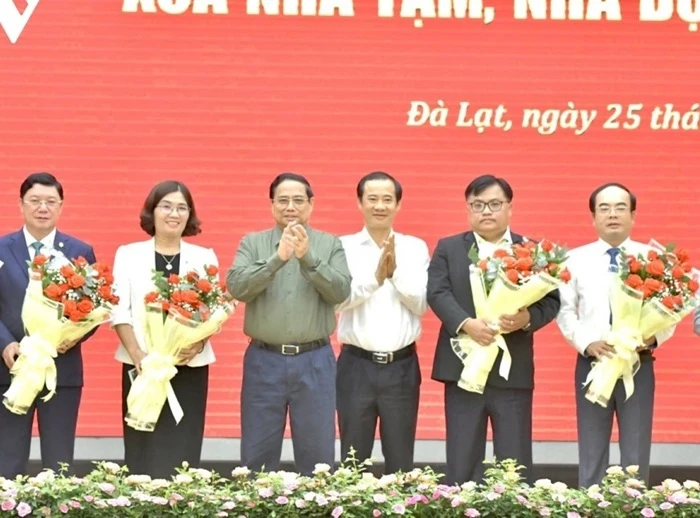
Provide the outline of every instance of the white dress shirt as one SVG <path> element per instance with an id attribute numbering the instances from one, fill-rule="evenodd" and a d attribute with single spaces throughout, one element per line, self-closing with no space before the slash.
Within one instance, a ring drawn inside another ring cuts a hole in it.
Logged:
<path id="1" fill-rule="evenodd" d="M 557 324 L 565 338 L 580 354 L 584 354 L 585 350 L 591 343 L 602 340 L 610 330 L 610 288 L 616 273 L 610 271 L 610 256 L 607 252 L 612 246 L 601 239 L 570 251 L 566 265 L 572 276 L 570 282 L 560 286 L 561 307 L 556 320 Z M 627 254 L 646 254 L 651 248 L 647 245 L 627 239 L 618 248 L 624 248 Z M 674 326 L 655 335 L 658 346 L 671 337 L 675 330 Z M 621 253 L 618 257 L 618 265 L 622 255 Z"/>
<path id="2" fill-rule="evenodd" d="M 427 272 L 430 259 L 428 247 L 424 241 L 416 237 L 395 233 L 396 269 L 392 277 L 385 280 L 382 286 L 378 284 L 375 274 L 382 251 L 364 228 L 361 232 L 341 237 L 352 279 L 351 294 L 346 301 L 336 306 L 336 310 L 339 314 L 338 331 L 338 340 L 374 352 L 394 352 L 416 341 L 422 333 L 421 316 L 427 311 Z"/>
<path id="3" fill-rule="evenodd" d="M 56 228 L 52 229 L 52 230 L 47 236 L 40 240 L 38 240 L 34 237 L 31 234 L 26 227 L 23 227 L 23 231 L 26 243 L 29 253 L 30 260 L 33 260 L 36 254 L 34 247 L 30 246 L 34 243 L 38 241 L 43 245 L 43 248 L 52 249 L 54 248 L 54 244 L 56 233 Z"/>

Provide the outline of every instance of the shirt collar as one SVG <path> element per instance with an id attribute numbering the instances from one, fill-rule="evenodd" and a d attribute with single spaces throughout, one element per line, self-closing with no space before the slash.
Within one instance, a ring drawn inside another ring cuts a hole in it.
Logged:
<path id="1" fill-rule="evenodd" d="M 485 244 L 492 244 L 501 245 L 505 244 L 512 245 L 512 236 L 509 227 L 506 230 L 506 231 L 500 240 L 496 243 L 491 243 L 487 241 L 482 237 L 478 233 L 474 232 L 475 239 L 477 246 Z"/>
<path id="2" fill-rule="evenodd" d="M 362 227 L 364 228 L 358 233 L 360 241 L 361 245 L 362 244 L 374 243 L 374 240 L 369 233 L 368 229 L 366 227 Z M 394 236 L 395 234 L 394 230 L 392 228 L 391 230 L 388 237 Z"/>
<path id="3" fill-rule="evenodd" d="M 49 248 L 54 248 L 54 245 L 56 233 L 56 228 L 54 228 L 47 236 L 40 240 L 43 246 Z M 33 243 L 37 241 L 35 237 L 31 235 L 26 226 L 23 227 L 23 232 L 25 239 L 27 248 L 29 248 Z"/>
<path id="4" fill-rule="evenodd" d="M 606 242 L 600 237 L 596 242 L 596 249 L 599 250 L 600 255 L 606 254 L 608 250 L 615 247 Z M 621 249 L 624 248 L 628 250 L 630 249 L 630 245 L 632 244 L 632 240 L 628 237 L 627 239 L 620 244 L 617 248 Z"/>

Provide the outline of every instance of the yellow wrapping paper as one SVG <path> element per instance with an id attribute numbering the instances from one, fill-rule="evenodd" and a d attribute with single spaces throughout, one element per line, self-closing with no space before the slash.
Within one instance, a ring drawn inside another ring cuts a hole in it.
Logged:
<path id="1" fill-rule="evenodd" d="M 507 380 L 509 376 L 512 360 L 509 350 L 498 324 L 500 317 L 507 314 L 515 314 L 522 308 L 530 306 L 558 287 L 561 281 L 545 273 L 534 274 L 528 281 L 521 285 L 513 284 L 501 270 L 487 295 L 483 271 L 473 264 L 470 268 L 470 283 L 477 318 L 490 322 L 493 328 L 499 331 L 492 343 L 483 347 L 466 334 L 461 334 L 451 340 L 451 346 L 456 355 L 462 360 L 463 368 L 458 386 L 464 390 L 477 393 L 483 393 L 488 376 L 492 369 L 497 358 L 499 349 L 504 352 L 499 367 L 499 375 Z"/>
<path id="2" fill-rule="evenodd" d="M 87 315 L 84 321 L 73 322 L 63 317 L 63 305 L 44 296 L 40 279 L 32 278 L 28 284 L 22 309 L 22 319 L 27 333 L 20 343 L 20 354 L 11 370 L 12 379 L 9 389 L 4 393 L 3 404 L 11 412 L 21 415 L 26 414 L 45 385 L 49 392 L 41 400 L 47 401 L 55 395 L 57 374 L 55 363 L 58 348 L 62 343 L 76 341 L 83 337 L 95 327 L 110 320 L 110 309 L 106 307 L 97 308 Z"/>
<path id="3" fill-rule="evenodd" d="M 587 386 L 586 399 L 607 408 L 618 379 L 622 379 L 625 388 L 626 400 L 634 394 L 634 377 L 639 367 L 639 356 L 636 350 L 649 338 L 677 323 L 691 312 L 692 308 L 679 312 L 675 312 L 667 308 L 656 298 L 643 303 L 643 293 L 626 286 L 620 277 L 616 277 L 611 287 L 610 298 L 613 327 L 603 340 L 615 347 L 615 353 L 612 358 L 604 357 L 600 360 L 594 362 L 583 386 Z"/>
<path id="4" fill-rule="evenodd" d="M 228 319 L 233 308 L 232 305 L 217 309 L 205 323 L 187 319 L 172 309 L 164 320 L 160 304 L 146 304 L 146 341 L 147 355 L 142 361 L 140 374 L 135 378 L 127 397 L 127 413 L 125 420 L 128 426 L 140 431 L 153 432 L 166 401 L 169 401 L 173 415 L 178 423 L 184 414 L 171 387 L 170 381 L 177 373 L 176 365 L 180 362 L 178 355 L 182 350 L 219 332 L 224 322 Z"/>

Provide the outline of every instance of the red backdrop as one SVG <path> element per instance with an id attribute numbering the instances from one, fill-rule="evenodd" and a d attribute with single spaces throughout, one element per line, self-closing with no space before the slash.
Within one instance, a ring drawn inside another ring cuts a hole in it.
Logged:
<path id="1" fill-rule="evenodd" d="M 146 237 L 137 226 L 140 206 L 153 183 L 170 178 L 184 180 L 194 192 L 205 231 L 195 242 L 214 247 L 223 266 L 229 266 L 243 233 L 271 226 L 267 187 L 275 174 L 289 169 L 307 175 L 317 194 L 313 225 L 339 234 L 357 231 L 362 223 L 354 198 L 355 183 L 364 173 L 381 168 L 395 175 L 404 185 L 405 197 L 396 230 L 425 238 L 432 250 L 438 237 L 466 229 L 463 189 L 473 176 L 487 172 L 507 177 L 515 189 L 513 229 L 576 247 L 595 238 L 586 201 L 591 190 L 604 181 L 622 181 L 640 198 L 634 237 L 682 243 L 700 260 L 700 244 L 692 211 L 700 190 L 696 177 L 699 131 L 650 128 L 652 109 L 670 102 L 683 113 L 700 101 L 698 34 L 676 18 L 666 22 L 640 22 L 635 2 L 625 2 L 621 21 L 514 20 L 513 7 L 500 2 L 494 23 L 465 19 L 425 19 L 423 28 L 414 28 L 413 18 L 378 18 L 376 3 L 356 1 L 354 17 L 247 15 L 244 2 L 229 2 L 228 14 L 125 13 L 119 0 L 41 0 L 15 45 L 0 32 L 0 202 L 0 232 L 19 229 L 18 188 L 26 173 L 49 169 L 65 184 L 66 200 L 60 227 L 94 244 L 99 258 L 111 262 L 117 245 Z M 700 382 L 689 366 L 698 360 L 698 346 L 688 319 L 658 353 L 655 442 L 700 442 Z M 535 440 L 575 440 L 573 368 L 575 354 L 552 324 L 536 338 Z M 86 385 L 79 425 L 79 436 L 113 436 L 121 434 L 118 364 L 112 359 L 117 336 L 103 328 L 85 349 Z M 214 343 L 219 361 L 213 368 L 206 434 L 211 437 L 239 437 L 240 366 L 245 345 L 241 309 Z M 419 439 L 443 439 L 444 428 L 441 386 L 429 380 L 438 320 L 429 312 L 419 347 L 425 380 L 420 411 Z M 548 136 L 521 126 L 523 108 L 566 109 L 569 101 L 578 109 L 598 110 L 598 117 L 582 136 L 565 127 Z M 479 108 L 504 105 L 513 124 L 511 131 L 455 126 L 460 100 Z M 450 109 L 446 126 L 407 126 L 411 100 L 435 104 L 440 99 Z M 639 128 L 603 128 L 610 104 L 626 106 L 641 102 Z"/>

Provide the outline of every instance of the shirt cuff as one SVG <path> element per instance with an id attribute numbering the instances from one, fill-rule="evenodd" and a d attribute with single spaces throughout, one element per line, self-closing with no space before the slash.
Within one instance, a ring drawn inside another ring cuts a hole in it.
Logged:
<path id="1" fill-rule="evenodd" d="M 461 332 L 462 328 L 465 324 L 471 317 L 467 317 L 461 322 L 457 329 L 455 333 L 457 336 Z"/>
<path id="2" fill-rule="evenodd" d="M 273 273 L 277 272 L 286 262 L 282 260 L 277 252 L 274 252 L 272 256 L 270 256 L 266 262 L 268 267 L 271 271 Z"/>
<path id="3" fill-rule="evenodd" d="M 309 248 L 304 256 L 299 259 L 300 264 L 307 269 L 311 269 L 316 267 L 320 261 L 318 259 L 310 248 Z"/>

